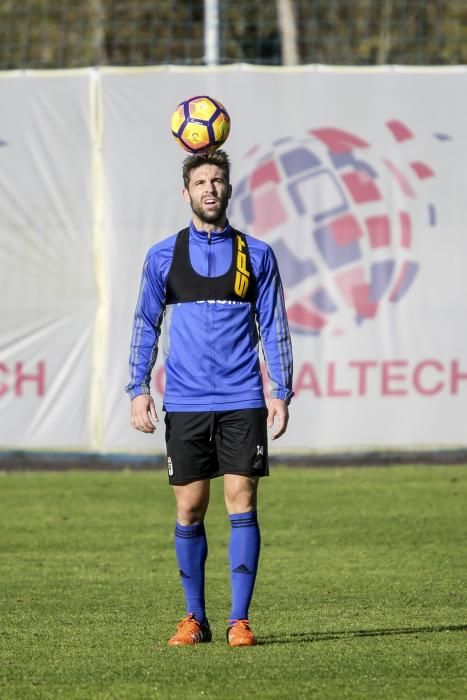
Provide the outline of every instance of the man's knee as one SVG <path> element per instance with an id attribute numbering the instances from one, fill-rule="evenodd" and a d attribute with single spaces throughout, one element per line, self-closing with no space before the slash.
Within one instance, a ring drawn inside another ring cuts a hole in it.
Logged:
<path id="1" fill-rule="evenodd" d="M 182 525 L 191 525 L 199 523 L 203 521 L 205 516 L 206 508 L 200 506 L 195 504 L 184 503 L 182 504 L 177 504 L 177 521 Z"/>
<path id="2" fill-rule="evenodd" d="M 224 494 L 227 511 L 231 514 L 248 512 L 256 509 L 256 499 L 258 479 L 246 476 L 225 474 L 224 479 Z"/>
<path id="3" fill-rule="evenodd" d="M 175 486 L 173 488 L 176 501 L 177 519 L 180 524 L 185 525 L 192 525 L 203 521 L 205 516 L 209 501 L 209 482 L 202 481 L 198 482 L 193 482 L 188 484 Z"/>

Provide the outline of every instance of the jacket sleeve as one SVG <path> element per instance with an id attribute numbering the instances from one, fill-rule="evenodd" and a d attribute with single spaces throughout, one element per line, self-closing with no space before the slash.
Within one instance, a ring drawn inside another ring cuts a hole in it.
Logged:
<path id="1" fill-rule="evenodd" d="M 282 399 L 289 403 L 293 395 L 292 387 L 293 367 L 292 348 L 286 313 L 282 284 L 276 260 L 272 249 L 268 247 L 262 259 L 257 281 L 256 314 L 258 329 L 268 374 L 271 384 L 271 397 Z"/>
<path id="2" fill-rule="evenodd" d="M 129 359 L 130 381 L 125 388 L 131 399 L 141 394 L 150 394 L 150 387 L 151 373 L 157 357 L 158 345 L 161 325 L 165 309 L 165 285 L 157 265 L 157 254 L 150 250 L 144 263 L 139 294 L 134 317 Z"/>

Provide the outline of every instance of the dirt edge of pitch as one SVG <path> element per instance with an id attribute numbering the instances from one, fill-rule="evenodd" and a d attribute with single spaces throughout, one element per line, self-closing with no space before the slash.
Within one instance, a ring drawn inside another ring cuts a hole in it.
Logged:
<path id="1" fill-rule="evenodd" d="M 394 466 L 407 464 L 416 465 L 467 465 L 467 447 L 457 449 L 409 450 L 382 450 L 318 453 L 320 452 L 288 453 L 275 453 L 269 457 L 271 466 L 286 466 L 292 468 L 306 467 L 311 468 L 382 466 Z M 111 471 L 135 470 L 142 471 L 166 469 L 166 459 L 163 453 L 151 456 L 145 455 L 119 454 L 42 452 L 28 451 L 0 451 L 0 471 L 6 472 L 21 471 L 42 471 L 96 470 Z"/>

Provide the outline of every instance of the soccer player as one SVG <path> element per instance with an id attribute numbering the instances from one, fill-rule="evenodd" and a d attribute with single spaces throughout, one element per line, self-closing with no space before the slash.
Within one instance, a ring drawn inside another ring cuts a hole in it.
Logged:
<path id="1" fill-rule="evenodd" d="M 257 643 L 248 619 L 260 552 L 260 533 L 256 511 L 258 478 L 268 475 L 267 427 L 273 428 L 272 439 L 277 439 L 286 431 L 292 379 L 292 353 L 281 282 L 274 254 L 267 244 L 233 229 L 225 215 L 232 190 L 229 180 L 230 166 L 227 154 L 220 150 L 210 154 L 189 156 L 183 163 L 184 200 L 191 205 L 192 217 L 189 227 L 151 247 L 146 257 L 134 320 L 130 360 L 131 380 L 126 388 L 131 398 L 131 426 L 145 433 L 153 433 L 158 419 L 155 405 L 150 393 L 150 380 L 161 333 L 166 375 L 164 399 L 168 476 L 176 500 L 175 550 L 186 603 L 186 614 L 168 643 L 172 645 L 190 645 L 212 640 L 205 608 L 204 584 L 207 543 L 204 522 L 210 496 L 210 479 L 223 475 L 225 503 L 231 524 L 229 551 L 232 599 L 227 638 L 229 646 L 250 646 Z M 266 409 L 258 353 L 260 339 L 272 388 L 272 396 Z"/>

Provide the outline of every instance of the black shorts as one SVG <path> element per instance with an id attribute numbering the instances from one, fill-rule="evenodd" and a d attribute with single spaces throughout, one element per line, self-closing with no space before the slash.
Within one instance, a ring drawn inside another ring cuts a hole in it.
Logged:
<path id="1" fill-rule="evenodd" d="M 167 453 L 167 463 L 169 483 L 175 485 L 203 479 L 210 479 L 227 474 L 235 474 L 260 477 L 268 475 L 267 430 L 267 408 L 214 412 L 167 412 L 165 416 Z"/>

